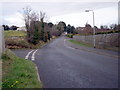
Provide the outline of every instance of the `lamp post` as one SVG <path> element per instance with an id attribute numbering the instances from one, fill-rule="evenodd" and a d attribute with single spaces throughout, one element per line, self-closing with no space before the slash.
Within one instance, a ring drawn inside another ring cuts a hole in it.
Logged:
<path id="1" fill-rule="evenodd" d="M 89 12 L 92 11 L 93 13 L 93 34 L 94 42 L 93 40 L 94 46 L 95 49 L 96 47 L 95 43 L 96 45 L 95 40 L 95 24 L 94 15 L 94 11 L 92 10 L 85 10 L 85 12 Z"/>

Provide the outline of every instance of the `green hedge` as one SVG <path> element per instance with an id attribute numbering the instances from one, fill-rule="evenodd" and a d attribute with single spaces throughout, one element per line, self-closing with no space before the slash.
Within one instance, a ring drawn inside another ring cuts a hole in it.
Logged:
<path id="1" fill-rule="evenodd" d="M 96 35 L 99 34 L 106 34 L 115 33 L 119 33 L 120 31 L 120 30 L 112 30 L 114 31 L 104 32 L 100 32 L 96 33 Z"/>
<path id="2" fill-rule="evenodd" d="M 72 38 L 73 38 L 73 34 L 68 34 L 67 37 Z"/>

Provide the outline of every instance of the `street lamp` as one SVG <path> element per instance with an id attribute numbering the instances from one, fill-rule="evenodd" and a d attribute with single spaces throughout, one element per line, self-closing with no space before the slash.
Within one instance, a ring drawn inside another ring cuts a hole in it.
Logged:
<path id="1" fill-rule="evenodd" d="M 94 11 L 92 10 L 85 10 L 85 12 L 89 12 L 92 11 L 93 13 L 93 32 L 94 44 L 94 48 L 96 48 L 95 41 L 95 24 L 94 15 Z"/>

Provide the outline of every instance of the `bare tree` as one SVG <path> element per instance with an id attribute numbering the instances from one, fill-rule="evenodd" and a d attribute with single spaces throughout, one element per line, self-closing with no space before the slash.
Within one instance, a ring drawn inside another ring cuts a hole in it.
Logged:
<path id="1" fill-rule="evenodd" d="M 27 32 L 27 39 L 29 43 L 30 35 L 30 27 L 31 15 L 32 9 L 28 6 L 24 8 L 23 9 L 23 15 L 24 19 Z"/>
<path id="2" fill-rule="evenodd" d="M 31 15 L 32 9 L 28 6 L 24 8 L 23 9 L 23 15 L 26 27 L 27 31 L 29 30 L 30 22 Z"/>
<path id="3" fill-rule="evenodd" d="M 44 19 L 46 15 L 46 13 L 45 12 L 41 12 L 40 10 L 40 15 L 39 20 L 40 18 L 41 28 L 40 39 L 44 41 L 48 41 L 46 39 L 45 33 L 45 29 L 44 31 L 45 27 Z"/>
<path id="4" fill-rule="evenodd" d="M 30 15 L 30 21 L 38 21 L 39 20 L 39 16 L 38 13 L 34 12 L 33 10 Z"/>
<path id="5" fill-rule="evenodd" d="M 45 19 L 46 13 L 41 11 L 40 11 L 40 21 L 43 22 L 44 22 L 44 17 Z"/>

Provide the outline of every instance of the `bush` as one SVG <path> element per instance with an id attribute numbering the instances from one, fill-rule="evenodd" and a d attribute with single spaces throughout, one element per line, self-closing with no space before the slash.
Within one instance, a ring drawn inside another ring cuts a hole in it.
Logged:
<path id="1" fill-rule="evenodd" d="M 119 33 L 120 31 L 120 30 L 114 30 L 112 31 L 104 32 L 100 32 L 96 33 L 96 35 L 99 34 L 106 34 L 115 33 Z"/>
<path id="2" fill-rule="evenodd" d="M 29 48 L 29 43 L 26 43 L 28 42 L 23 39 L 13 39 L 9 38 L 5 40 L 5 44 L 7 48 L 8 47 L 12 49 L 13 48 Z"/>
<path id="3" fill-rule="evenodd" d="M 72 38 L 73 38 L 73 34 L 68 34 L 67 37 Z"/>
<path id="4" fill-rule="evenodd" d="M 14 49 L 27 48 L 34 49 L 39 48 L 44 44 L 46 43 L 44 41 L 40 41 L 35 45 L 31 43 L 29 43 L 24 39 L 15 39 L 7 38 L 9 39 L 5 39 L 5 46 L 10 49 Z"/>
<path id="5" fill-rule="evenodd" d="M 23 48 L 29 48 L 29 43 L 28 43 L 24 40 L 20 40 L 17 45 L 17 46 L 21 46 Z"/>

